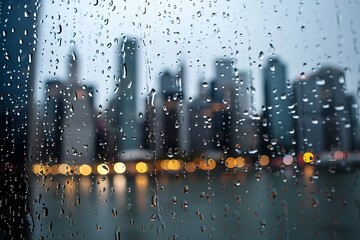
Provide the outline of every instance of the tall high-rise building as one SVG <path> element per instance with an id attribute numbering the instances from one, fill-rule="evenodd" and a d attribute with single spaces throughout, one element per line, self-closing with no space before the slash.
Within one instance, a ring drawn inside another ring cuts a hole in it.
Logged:
<path id="1" fill-rule="evenodd" d="M 64 109 L 65 92 L 65 88 L 62 82 L 58 80 L 49 80 L 46 84 L 46 94 L 44 116 L 41 118 L 43 126 L 43 132 L 42 141 L 45 141 L 42 145 L 43 156 L 46 157 L 46 162 L 53 163 L 61 160 L 62 154 L 62 140 Z"/>
<path id="2" fill-rule="evenodd" d="M 345 86 L 345 77 L 343 71 L 332 67 L 324 67 L 306 79 L 297 81 L 294 85 L 294 93 L 296 104 L 296 111 L 298 118 L 296 121 L 296 130 L 298 147 L 298 151 L 304 151 L 311 150 L 318 153 L 339 150 L 351 151 L 352 147 L 352 137 L 351 116 Z"/>
<path id="3" fill-rule="evenodd" d="M 251 88 L 250 77 L 247 72 L 235 72 L 232 60 L 222 59 L 216 60 L 216 77 L 212 83 L 212 109 L 215 109 L 212 113 L 214 136 L 217 148 L 225 153 L 232 154 L 248 154 L 258 147 L 259 136 L 256 132 L 256 127 L 251 117 L 250 109 L 251 97 Z"/>
<path id="4" fill-rule="evenodd" d="M 295 148 L 294 143 L 295 137 L 293 133 L 293 119 L 289 108 L 292 104 L 291 97 L 292 92 L 287 88 L 286 79 L 287 79 L 286 72 L 286 67 L 279 58 L 270 58 L 264 68 L 263 73 L 265 88 L 265 105 L 266 109 L 264 115 L 265 121 L 267 124 L 267 132 L 269 141 L 268 145 L 268 149 L 273 150 L 272 153 L 277 154 L 287 153 Z"/>
<path id="5" fill-rule="evenodd" d="M 201 83 L 200 90 L 200 96 L 196 99 L 191 102 L 189 108 L 189 119 L 190 117 L 189 126 L 189 130 L 190 142 L 191 148 L 189 149 L 191 155 L 208 154 L 216 149 L 215 143 L 215 139 L 213 121 L 213 114 L 215 110 L 216 112 L 215 106 L 211 101 L 210 96 L 211 92 L 209 87 L 205 84 Z"/>
<path id="6" fill-rule="evenodd" d="M 107 126 L 109 133 L 109 150 L 114 152 L 109 155 L 115 155 L 119 158 L 128 159 L 135 158 L 140 155 L 142 155 L 143 128 L 143 124 L 137 110 L 137 103 L 139 96 L 137 92 L 139 83 L 137 62 L 138 58 L 138 41 L 134 38 L 124 37 L 122 43 L 121 41 L 118 57 L 119 68 L 117 78 L 119 82 L 116 83 L 118 90 L 110 104 L 107 119 Z M 110 149 L 116 149 L 114 151 Z"/>
<path id="7" fill-rule="evenodd" d="M 186 152 L 186 146 L 187 128 L 183 107 L 183 90 L 182 88 L 184 80 L 182 66 L 175 75 L 168 71 L 163 72 L 159 79 L 159 90 L 157 91 L 153 90 L 148 97 L 149 100 L 147 104 L 147 124 L 150 144 L 150 148 L 154 151 L 156 157 L 180 157 Z"/>
<path id="8" fill-rule="evenodd" d="M 74 163 L 79 165 L 84 163 L 88 164 L 94 162 L 96 149 L 95 143 L 96 127 L 96 119 L 94 107 L 93 90 L 92 86 L 80 86 L 78 82 L 79 81 L 78 76 L 79 69 L 78 68 L 78 59 L 74 51 L 69 58 L 69 80 L 66 85 L 65 90 L 64 112 L 63 119 L 63 131 L 62 136 L 63 140 L 62 145 L 62 161 L 73 164 Z"/>

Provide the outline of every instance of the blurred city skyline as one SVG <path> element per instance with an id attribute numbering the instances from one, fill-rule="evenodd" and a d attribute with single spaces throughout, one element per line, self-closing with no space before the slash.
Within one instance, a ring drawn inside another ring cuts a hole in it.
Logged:
<path id="1" fill-rule="evenodd" d="M 344 3 L 326 3 L 319 1 L 312 3 L 285 4 L 285 3 L 272 4 L 259 1 L 243 4 L 232 2 L 221 4 L 215 2 L 201 3 L 183 2 L 177 5 L 170 1 L 166 3 L 137 3 L 128 4 L 100 1 L 87 4 L 77 3 L 64 4 L 43 2 L 38 15 L 37 33 L 38 41 L 35 62 L 35 91 L 37 100 L 42 101 L 45 81 L 50 78 L 67 79 L 66 72 L 67 55 L 76 47 L 80 62 L 79 71 L 80 83 L 93 85 L 97 91 L 95 98 L 97 109 L 101 105 L 106 108 L 115 87 L 117 66 L 119 55 L 118 44 L 124 36 L 139 38 L 139 54 L 138 63 L 141 86 L 137 89 L 138 94 L 144 98 L 149 91 L 157 86 L 157 76 L 169 69 L 175 73 L 180 63 L 186 68 L 187 92 L 189 97 L 195 98 L 200 92 L 196 90 L 200 81 L 211 81 L 215 76 L 213 65 L 214 59 L 227 58 L 234 61 L 234 66 L 242 71 L 248 71 L 253 79 L 252 84 L 255 90 L 254 105 L 259 112 L 264 102 L 263 96 L 261 67 L 266 59 L 276 56 L 287 62 L 288 74 L 287 78 L 292 82 L 302 73 L 308 75 L 319 69 L 322 65 L 335 65 L 345 69 L 346 83 L 349 92 L 356 93 L 359 77 L 359 50 L 358 41 L 360 32 L 355 31 L 353 18 L 360 8 L 359 3 L 352 2 Z M 139 111 L 144 109 L 143 100 L 137 103 Z M 83 28 L 89 24 L 93 28 Z"/>

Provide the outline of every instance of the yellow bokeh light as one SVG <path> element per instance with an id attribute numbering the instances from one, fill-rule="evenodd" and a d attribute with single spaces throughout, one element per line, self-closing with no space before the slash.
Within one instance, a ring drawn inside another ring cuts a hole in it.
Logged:
<path id="1" fill-rule="evenodd" d="M 40 164 L 33 164 L 32 169 L 33 173 L 36 174 L 40 174 L 40 170 L 42 165 Z"/>
<path id="2" fill-rule="evenodd" d="M 59 173 L 64 174 L 64 175 L 70 172 L 70 166 L 67 164 L 62 164 L 60 165 L 58 171 L 59 169 Z"/>
<path id="3" fill-rule="evenodd" d="M 216 166 L 216 161 L 213 159 L 209 159 L 207 160 L 202 160 L 199 164 L 200 169 L 205 170 L 213 170 Z"/>
<path id="4" fill-rule="evenodd" d="M 32 169 L 33 173 L 34 173 L 38 175 L 47 175 L 51 173 L 51 171 L 50 167 L 40 164 L 34 164 Z"/>
<path id="5" fill-rule="evenodd" d="M 236 166 L 239 168 L 245 167 L 244 166 L 246 162 L 245 158 L 242 157 L 238 157 L 234 160 L 236 160 Z"/>
<path id="6" fill-rule="evenodd" d="M 190 173 L 194 172 L 196 169 L 196 164 L 193 162 L 188 162 L 187 164 L 186 162 L 185 169 L 186 171 Z"/>
<path id="7" fill-rule="evenodd" d="M 97 167 L 97 172 L 102 175 L 107 175 L 109 172 L 109 168 L 107 164 L 103 163 L 104 164 L 99 164 Z"/>
<path id="8" fill-rule="evenodd" d="M 234 168 L 237 164 L 237 162 L 235 158 L 231 157 L 227 158 L 225 162 L 225 166 L 228 168 Z"/>
<path id="9" fill-rule="evenodd" d="M 162 160 L 160 165 L 161 167 L 161 169 L 166 170 L 170 170 L 168 168 L 168 164 L 169 160 Z"/>
<path id="10" fill-rule="evenodd" d="M 81 175 L 86 176 L 90 175 L 92 173 L 92 169 L 91 166 L 87 165 L 88 164 L 84 164 L 79 167 L 79 171 Z"/>
<path id="11" fill-rule="evenodd" d="M 266 155 L 261 155 L 259 160 L 259 164 L 262 166 L 267 166 L 269 164 L 270 160 L 268 156 Z"/>
<path id="12" fill-rule="evenodd" d="M 140 162 L 136 164 L 136 169 L 139 173 L 143 173 L 147 172 L 148 168 L 146 163 L 142 162 Z"/>
<path id="13" fill-rule="evenodd" d="M 126 167 L 124 163 L 120 162 L 118 162 L 114 164 L 114 171 L 117 173 L 121 174 L 125 172 L 126 171 Z"/>
<path id="14" fill-rule="evenodd" d="M 314 156 L 313 153 L 309 152 L 305 152 L 303 156 L 303 158 L 304 162 L 309 163 L 313 161 L 314 160 Z"/>

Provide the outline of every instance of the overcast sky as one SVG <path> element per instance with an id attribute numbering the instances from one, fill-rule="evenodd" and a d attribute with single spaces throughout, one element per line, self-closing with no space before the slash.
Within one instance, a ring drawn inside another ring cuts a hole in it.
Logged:
<path id="1" fill-rule="evenodd" d="M 346 69 L 346 81 L 349 92 L 356 94 L 358 84 L 360 77 L 360 31 L 359 27 L 360 0 L 337 1 L 333 0 L 301 1 L 288 1 L 284 0 L 272 1 L 257 0 L 249 1 L 197 1 L 146 1 L 142 0 L 124 1 L 97 0 L 89 1 L 80 0 L 73 3 L 43 1 L 38 18 L 38 42 L 35 60 L 37 64 L 35 77 L 38 100 L 44 100 L 44 84 L 49 78 L 67 79 L 67 56 L 75 45 L 79 61 L 81 82 L 88 85 L 93 84 L 98 91 L 95 95 L 96 105 L 106 107 L 109 100 L 111 100 L 115 82 L 114 77 L 118 62 L 116 54 L 119 48 L 118 44 L 123 35 L 133 36 L 140 39 L 139 66 L 141 84 L 139 88 L 139 95 L 144 96 L 155 86 L 159 75 L 165 68 L 176 72 L 179 62 L 183 63 L 186 69 L 186 87 L 187 97 L 195 97 L 197 93 L 198 81 L 203 78 L 210 80 L 214 77 L 214 61 L 219 58 L 229 58 L 235 60 L 235 67 L 252 73 L 255 90 L 255 106 L 259 109 L 263 101 L 262 94 L 262 77 L 260 67 L 269 57 L 276 55 L 286 62 L 288 69 L 288 77 L 292 82 L 302 72 L 309 74 L 323 65 L 329 64 Z M 259 57 L 260 52 L 264 52 L 264 58 Z"/>

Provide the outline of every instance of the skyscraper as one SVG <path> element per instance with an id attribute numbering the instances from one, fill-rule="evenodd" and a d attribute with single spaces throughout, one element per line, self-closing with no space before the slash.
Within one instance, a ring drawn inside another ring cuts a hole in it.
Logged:
<path id="1" fill-rule="evenodd" d="M 68 69 L 69 75 L 69 80 L 66 85 L 65 93 L 64 112 L 63 119 L 64 127 L 62 135 L 63 137 L 62 149 L 63 161 L 73 164 L 74 163 L 79 165 L 86 163 L 88 164 L 93 162 L 95 157 L 96 148 L 95 144 L 96 124 L 95 109 L 94 111 L 93 100 L 92 87 L 84 85 L 80 86 L 78 82 L 78 59 L 74 51 L 69 57 Z"/>
<path id="2" fill-rule="evenodd" d="M 174 74 L 169 71 L 164 71 L 159 79 L 159 90 L 157 91 L 153 90 L 149 95 L 148 100 L 149 98 L 147 109 L 148 126 L 151 139 L 149 139 L 151 142 L 150 146 L 155 152 L 155 157 L 180 157 L 186 151 L 185 136 L 187 136 L 187 129 L 183 107 L 183 92 L 182 88 L 184 79 L 183 76 L 183 70 L 181 66 L 176 74 Z"/>
<path id="3" fill-rule="evenodd" d="M 62 154 L 62 138 L 64 115 L 64 108 L 65 88 L 62 82 L 58 80 L 49 80 L 46 84 L 46 90 L 45 109 L 43 118 L 41 119 L 44 127 L 43 136 L 43 154 L 47 159 L 42 160 L 49 160 L 50 163 L 56 162 L 61 160 Z"/>
<path id="4" fill-rule="evenodd" d="M 268 146 L 269 151 L 273 149 L 272 153 L 279 154 L 288 152 L 294 148 L 293 142 L 294 138 L 293 131 L 293 119 L 289 107 L 291 104 L 291 91 L 286 86 L 286 66 L 277 58 L 270 58 L 264 68 L 263 75 L 265 87 L 265 105 L 266 109 L 264 115 L 267 126 L 267 132 L 269 141 Z"/>
<path id="5" fill-rule="evenodd" d="M 137 58 L 138 52 L 138 41 L 134 38 L 124 37 L 120 45 L 118 65 L 119 68 L 117 77 L 118 81 L 116 84 L 117 91 L 113 99 L 110 104 L 107 118 L 108 128 L 110 134 L 109 139 L 110 143 L 108 148 L 117 149 L 112 155 L 116 154 L 118 158 L 131 158 L 137 156 L 141 152 L 143 136 L 142 138 L 143 131 L 141 119 L 137 110 L 137 103 L 139 96 L 137 92 L 139 83 L 138 74 Z"/>
<path id="6" fill-rule="evenodd" d="M 258 136 L 256 133 L 256 127 L 251 118 L 250 108 L 251 96 L 250 75 L 246 72 L 235 72 L 234 64 L 232 60 L 224 59 L 220 59 L 216 61 L 216 77 L 212 84 L 212 107 L 213 111 L 212 114 L 214 137 L 216 143 L 216 147 L 221 149 L 224 153 L 235 154 L 248 154 L 253 150 L 257 149 L 258 143 Z"/>
<path id="7" fill-rule="evenodd" d="M 346 94 L 344 73 L 339 69 L 331 67 L 323 67 L 315 73 L 311 75 L 306 79 L 297 81 L 294 85 L 294 92 L 296 104 L 296 110 L 298 117 L 296 127 L 298 151 L 304 151 L 311 150 L 320 154 L 322 152 L 329 152 L 337 150 L 341 150 L 350 151 L 352 147 L 351 109 L 349 107 L 348 99 Z"/>

